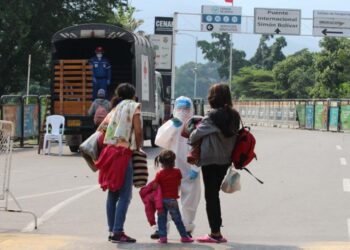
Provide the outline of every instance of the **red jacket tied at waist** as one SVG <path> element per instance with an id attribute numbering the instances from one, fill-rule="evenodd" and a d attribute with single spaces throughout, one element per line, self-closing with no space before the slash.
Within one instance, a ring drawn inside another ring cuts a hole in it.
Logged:
<path id="1" fill-rule="evenodd" d="M 159 185 L 154 191 L 153 186 L 154 181 L 153 181 L 146 185 L 146 186 L 142 187 L 139 193 L 143 202 L 145 206 L 145 211 L 147 219 L 151 226 L 155 225 L 156 224 L 155 217 L 155 212 L 163 212 L 162 195 L 161 190 Z"/>
<path id="2" fill-rule="evenodd" d="M 132 152 L 130 149 L 119 146 L 109 145 L 104 147 L 101 152 L 97 161 L 96 161 L 95 165 L 99 170 L 99 183 L 104 192 L 107 188 L 111 191 L 115 191 L 119 190 L 123 186 L 127 167 L 132 154 Z"/>

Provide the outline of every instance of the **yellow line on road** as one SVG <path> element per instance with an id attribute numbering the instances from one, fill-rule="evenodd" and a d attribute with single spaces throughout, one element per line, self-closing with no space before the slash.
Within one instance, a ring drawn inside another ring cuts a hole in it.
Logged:
<path id="1" fill-rule="evenodd" d="M 317 243 L 313 243 L 307 244 L 301 247 L 304 250 L 349 250 L 350 248 L 350 242 L 321 242 Z"/>
<path id="2" fill-rule="evenodd" d="M 0 250 L 52 250 L 61 249 L 70 242 L 76 240 L 74 237 L 46 235 L 21 234 L 20 234 L 0 234 Z"/>

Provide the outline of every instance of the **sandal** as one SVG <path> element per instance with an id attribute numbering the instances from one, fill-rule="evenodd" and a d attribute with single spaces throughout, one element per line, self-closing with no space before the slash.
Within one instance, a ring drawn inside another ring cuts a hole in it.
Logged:
<path id="1" fill-rule="evenodd" d="M 196 238 L 197 242 L 202 243 L 219 243 L 219 241 L 213 238 L 209 235 L 208 234 L 203 236 L 197 238 L 197 240 Z"/>
<path id="2" fill-rule="evenodd" d="M 215 238 L 208 234 L 206 235 L 205 235 L 196 239 L 198 241 L 196 242 L 205 243 L 226 243 L 227 241 L 227 239 L 221 236 L 222 237 L 215 237 Z"/>

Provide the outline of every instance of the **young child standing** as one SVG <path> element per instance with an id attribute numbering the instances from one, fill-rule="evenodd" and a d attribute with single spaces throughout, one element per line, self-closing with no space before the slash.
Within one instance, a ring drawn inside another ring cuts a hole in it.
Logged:
<path id="1" fill-rule="evenodd" d="M 177 200 L 179 197 L 178 193 L 181 182 L 182 176 L 180 170 L 174 166 L 176 157 L 175 153 L 170 150 L 163 150 L 155 159 L 155 165 L 158 166 L 160 162 L 162 168 L 156 175 L 153 188 L 156 189 L 159 185 L 161 189 L 162 193 L 163 205 L 163 211 L 158 214 L 159 243 L 167 243 L 167 227 L 166 229 L 168 211 L 170 213 L 171 217 L 174 222 L 181 237 L 181 242 L 185 243 L 189 243 L 193 242 L 193 239 L 189 237 L 184 226 L 179 209 Z"/>

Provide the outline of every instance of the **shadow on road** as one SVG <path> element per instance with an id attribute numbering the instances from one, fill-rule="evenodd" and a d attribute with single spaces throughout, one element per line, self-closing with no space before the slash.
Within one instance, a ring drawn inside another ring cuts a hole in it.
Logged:
<path id="1" fill-rule="evenodd" d="M 217 244 L 192 244 L 170 243 L 166 244 L 152 243 L 136 243 L 134 244 L 117 244 L 117 249 L 125 249 L 129 250 L 136 249 L 141 249 L 146 250 L 151 249 L 155 249 L 184 250 L 190 250 L 194 249 L 205 250 L 263 250 L 301 250 L 303 249 L 295 246 L 273 245 L 246 244 L 237 243 Z"/>

